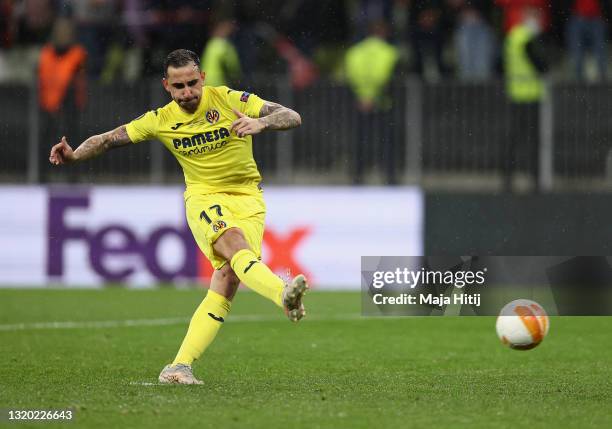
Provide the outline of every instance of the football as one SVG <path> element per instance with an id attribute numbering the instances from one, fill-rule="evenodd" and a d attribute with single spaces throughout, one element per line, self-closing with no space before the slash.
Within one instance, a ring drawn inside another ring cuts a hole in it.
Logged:
<path id="1" fill-rule="evenodd" d="M 496 321 L 496 332 L 503 344 L 517 350 L 529 350 L 539 345 L 547 334 L 549 330 L 549 318 L 543 307 L 534 301 L 523 299 L 519 299 L 511 302 L 503 307 Z"/>

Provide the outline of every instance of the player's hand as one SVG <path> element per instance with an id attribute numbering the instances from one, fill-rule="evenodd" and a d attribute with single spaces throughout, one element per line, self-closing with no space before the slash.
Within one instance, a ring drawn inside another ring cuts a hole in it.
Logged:
<path id="1" fill-rule="evenodd" d="M 59 143 L 53 146 L 50 153 L 49 160 L 51 164 L 58 165 L 67 164 L 75 161 L 76 159 L 73 149 L 69 145 L 64 135 Z"/>
<path id="2" fill-rule="evenodd" d="M 249 135 L 254 135 L 259 133 L 265 129 L 265 125 L 258 119 L 251 118 L 242 113 L 236 109 L 232 109 L 238 118 L 232 124 L 230 130 L 235 132 L 238 137 L 243 137 Z"/>

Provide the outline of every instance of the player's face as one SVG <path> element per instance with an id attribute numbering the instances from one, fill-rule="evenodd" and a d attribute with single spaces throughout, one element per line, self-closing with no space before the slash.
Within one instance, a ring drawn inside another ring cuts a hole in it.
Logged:
<path id="1" fill-rule="evenodd" d="M 198 108 L 202 93 L 202 89 L 204 80 L 204 73 L 200 71 L 195 62 L 185 66 L 176 68 L 170 66 L 167 70 L 167 78 L 163 79 L 164 88 L 169 92 L 173 100 L 184 110 L 190 113 L 195 112 Z"/>

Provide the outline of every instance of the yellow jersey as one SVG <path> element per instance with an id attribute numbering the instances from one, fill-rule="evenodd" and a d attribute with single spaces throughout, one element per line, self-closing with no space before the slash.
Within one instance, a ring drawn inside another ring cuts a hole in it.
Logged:
<path id="1" fill-rule="evenodd" d="M 127 134 L 133 143 L 155 139 L 161 142 L 176 158 L 183 170 L 186 184 L 185 198 L 193 194 L 225 193 L 258 194 L 261 177 L 253 157 L 251 136 L 239 137 L 230 130 L 232 122 L 238 118 L 231 109 L 233 108 L 252 118 L 257 118 L 264 103 L 258 96 L 242 91 L 233 90 L 225 86 L 211 87 L 204 85 L 199 107 L 193 114 L 184 112 L 174 100 L 163 107 L 147 112 L 126 125 Z"/>

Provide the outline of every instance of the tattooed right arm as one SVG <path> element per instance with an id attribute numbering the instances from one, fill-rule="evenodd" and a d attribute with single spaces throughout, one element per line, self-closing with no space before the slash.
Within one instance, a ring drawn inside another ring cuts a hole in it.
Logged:
<path id="1" fill-rule="evenodd" d="M 83 161 L 97 156 L 111 149 L 126 145 L 132 142 L 131 141 L 127 133 L 125 125 L 122 125 L 114 130 L 98 135 L 93 136 L 84 141 L 74 152 L 75 161 Z"/>
<path id="2" fill-rule="evenodd" d="M 86 140 L 75 150 L 70 147 L 65 137 L 57 144 L 53 146 L 50 153 L 49 160 L 53 165 L 58 165 L 78 162 L 93 158 L 111 149 L 129 144 L 131 141 L 127 133 L 125 124 L 113 130 L 99 135 L 92 136 Z"/>

